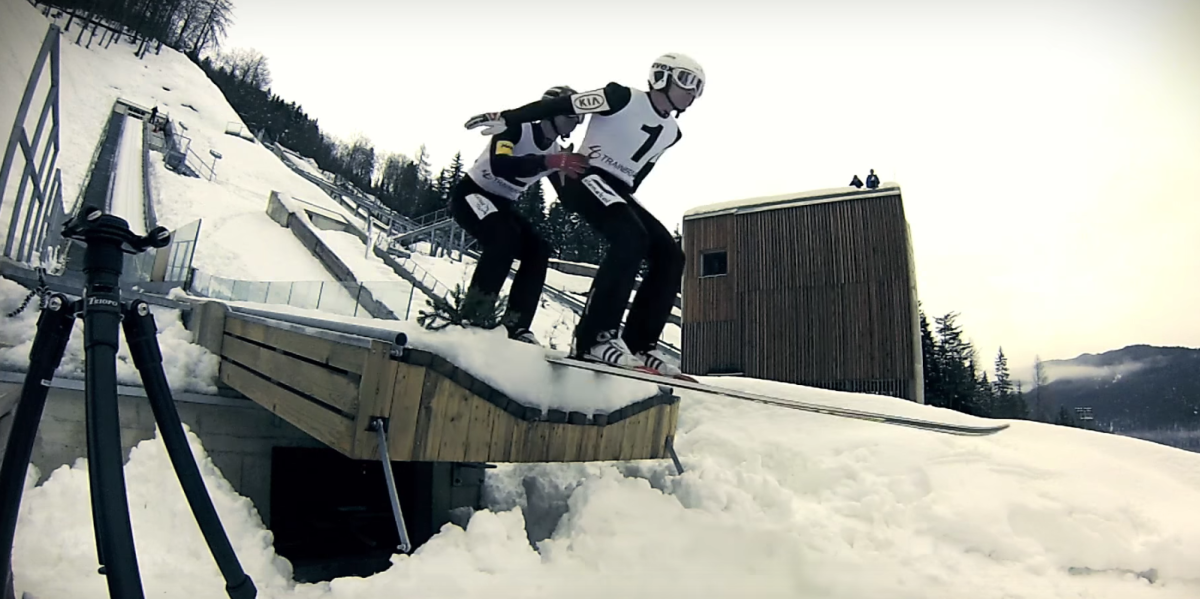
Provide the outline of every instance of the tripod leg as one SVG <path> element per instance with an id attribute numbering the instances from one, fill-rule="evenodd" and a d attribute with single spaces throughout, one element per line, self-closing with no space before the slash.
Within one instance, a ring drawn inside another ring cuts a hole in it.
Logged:
<path id="1" fill-rule="evenodd" d="M 9 590 L 13 588 L 11 561 L 16 524 L 26 476 L 48 391 L 49 383 L 62 359 L 75 319 L 71 303 L 62 295 L 54 294 L 49 300 L 47 309 L 39 314 L 36 333 L 30 355 L 30 364 L 15 412 L 10 434 L 0 469 L 0 567 L 5 568 L 4 587 Z"/>
<path id="2" fill-rule="evenodd" d="M 115 286 L 89 284 L 83 303 L 86 371 L 85 384 L 89 477 L 94 526 L 99 549 L 101 571 L 106 577 L 111 597 L 140 599 L 144 597 L 133 538 L 124 476 L 118 407 L 116 365 L 121 317 L 119 293 Z"/>
<path id="3" fill-rule="evenodd" d="M 139 371 L 164 443 L 186 497 L 213 556 L 226 581 L 226 590 L 231 599 L 253 599 L 256 595 L 256 589 L 250 577 L 245 574 L 230 543 L 206 488 L 188 443 L 162 367 L 162 353 L 157 341 L 154 319 L 146 302 L 133 301 L 125 311 L 124 326 L 125 336 L 135 365 Z"/>

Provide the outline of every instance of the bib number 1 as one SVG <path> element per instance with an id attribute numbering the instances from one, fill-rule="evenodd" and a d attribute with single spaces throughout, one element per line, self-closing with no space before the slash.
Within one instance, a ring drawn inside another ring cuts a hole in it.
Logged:
<path id="1" fill-rule="evenodd" d="M 656 143 L 664 128 L 661 124 L 656 126 L 642 125 L 641 130 L 647 134 L 648 138 L 630 158 L 635 162 L 639 162 Z"/>

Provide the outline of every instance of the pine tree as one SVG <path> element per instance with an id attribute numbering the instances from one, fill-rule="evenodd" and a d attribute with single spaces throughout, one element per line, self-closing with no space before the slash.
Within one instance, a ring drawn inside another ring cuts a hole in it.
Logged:
<path id="1" fill-rule="evenodd" d="M 1007 364 L 1007 360 L 1001 347 L 998 351 L 997 357 L 995 363 L 995 376 L 994 389 L 997 397 L 1005 398 L 1012 394 L 1013 387 L 1009 370 Z"/>
<path id="2" fill-rule="evenodd" d="M 522 216 L 537 230 L 541 231 L 547 218 L 545 210 L 545 198 L 541 182 L 537 181 L 524 191 L 519 197 L 515 204 L 516 212 Z"/>
<path id="3" fill-rule="evenodd" d="M 982 372 L 977 380 L 976 390 L 973 400 L 973 414 L 988 417 L 997 417 L 997 413 L 1000 409 L 1002 403 L 1000 399 L 996 394 L 992 382 L 989 381 L 988 372 Z"/>
<path id="4" fill-rule="evenodd" d="M 565 260 L 569 234 L 574 229 L 575 223 L 572 214 L 564 208 L 559 202 L 554 202 L 550 207 L 540 230 L 543 236 L 550 244 L 552 257 Z"/>
<path id="5" fill-rule="evenodd" d="M 955 321 L 959 314 L 952 312 L 936 318 L 938 339 L 936 355 L 942 370 L 948 407 L 957 411 L 974 414 L 979 409 L 975 402 L 976 382 L 973 347 L 962 338 L 962 331 Z"/>
<path id="6" fill-rule="evenodd" d="M 1028 417 L 1028 409 L 1018 381 L 1015 389 L 1007 363 L 1007 359 L 1001 348 L 998 352 L 995 364 L 995 380 L 992 387 L 995 403 L 995 408 L 992 414 L 994 418 L 1022 419 Z"/>
<path id="7" fill-rule="evenodd" d="M 1015 392 L 1012 397 L 1010 411 L 1010 418 L 1019 419 L 1028 419 L 1030 415 L 1029 412 L 1026 396 L 1022 388 L 1022 383 L 1018 380 L 1015 384 Z"/>
<path id="8" fill-rule="evenodd" d="M 419 175 L 422 181 L 426 182 L 430 182 L 432 178 L 430 162 L 430 156 L 425 145 L 423 143 L 419 148 L 413 160 L 417 166 Z"/>
<path id="9" fill-rule="evenodd" d="M 1020 383 L 1018 381 L 1016 392 L 1010 396 L 1009 404 L 1007 409 L 1008 417 L 1014 419 L 1029 419 L 1029 411 L 1027 402 L 1025 396 L 1021 391 Z"/>
<path id="10" fill-rule="evenodd" d="M 464 167 L 462 159 L 461 152 L 456 152 L 452 159 L 451 163 L 448 168 L 449 173 L 448 184 L 450 189 L 457 185 L 464 175 Z"/>
<path id="11" fill-rule="evenodd" d="M 401 165 L 396 184 L 397 201 L 401 207 L 401 213 L 406 216 L 417 216 L 421 207 L 420 203 L 421 181 L 418 168 L 415 162 L 408 160 Z"/>
<path id="12" fill-rule="evenodd" d="M 389 154 L 384 157 L 377 187 L 382 201 L 394 209 L 398 209 L 401 204 L 397 201 L 400 195 L 400 180 L 403 167 L 408 160 L 405 156 L 398 154 Z"/>
<path id="13" fill-rule="evenodd" d="M 949 396 L 945 388 L 942 367 L 935 339 L 930 329 L 928 320 L 923 310 L 919 310 L 919 317 L 921 340 L 925 402 L 925 404 L 940 407 L 950 407 Z"/>

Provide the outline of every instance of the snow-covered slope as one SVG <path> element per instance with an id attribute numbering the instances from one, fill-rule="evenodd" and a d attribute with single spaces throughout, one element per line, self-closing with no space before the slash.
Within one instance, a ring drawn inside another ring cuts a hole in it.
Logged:
<path id="1" fill-rule="evenodd" d="M 271 222 L 264 212 L 272 189 L 341 212 L 339 206 L 312 184 L 291 171 L 263 145 L 224 133 L 227 123 L 242 123 L 216 86 L 187 58 L 168 48 L 139 60 L 134 54 L 135 46 L 122 42 L 104 48 L 95 43 L 90 49 L 74 45 L 78 24 L 61 38 L 61 155 L 59 159 L 67 207 L 77 198 L 96 144 L 117 98 L 150 108 L 156 106 L 176 122 L 180 134 L 190 138 L 190 149 L 207 165 L 215 161 L 210 149 L 220 154 L 214 181 L 183 177 L 165 169 L 160 154 L 152 154 L 151 180 L 158 223 L 171 229 L 204 218 L 194 265 L 207 273 L 231 278 L 255 280 L 333 280 L 314 258 L 285 228 L 265 226 Z M 0 129 L 5 139 L 49 21 L 24 0 L 0 1 L 0 117 Z"/>

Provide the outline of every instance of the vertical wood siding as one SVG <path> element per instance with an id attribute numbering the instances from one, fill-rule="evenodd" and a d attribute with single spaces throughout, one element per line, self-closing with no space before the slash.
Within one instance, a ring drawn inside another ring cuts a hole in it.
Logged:
<path id="1" fill-rule="evenodd" d="M 748 376 L 850 391 L 881 393 L 916 400 L 914 381 L 919 375 L 915 315 L 915 273 L 901 196 L 892 196 L 843 200 L 684 221 L 684 247 L 688 261 L 683 290 L 683 368 L 690 373 L 743 372 Z M 701 253 L 721 249 L 728 251 L 729 275 L 699 279 Z"/>

